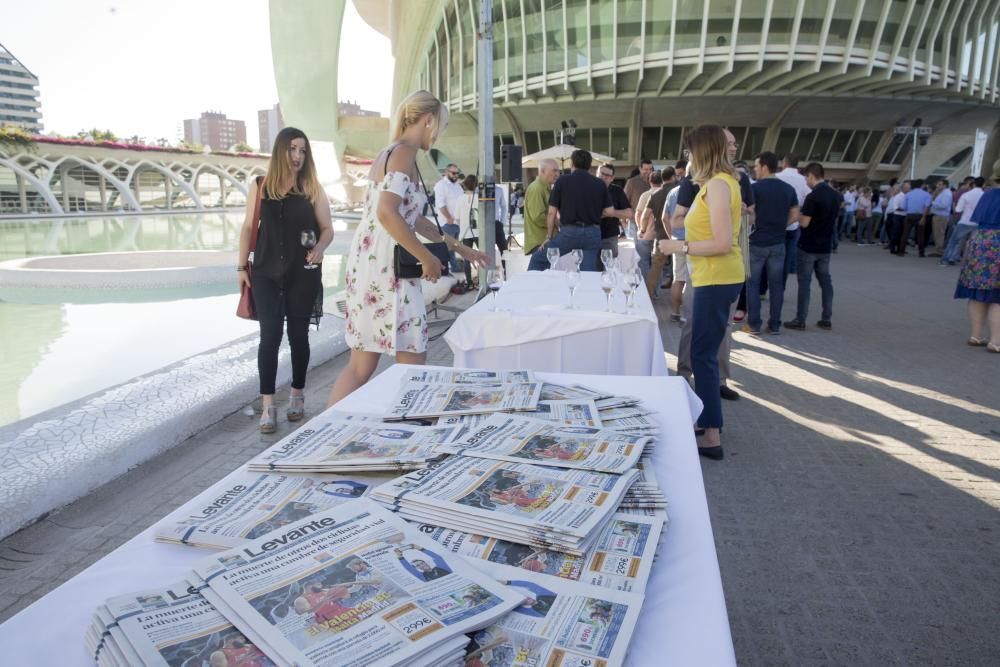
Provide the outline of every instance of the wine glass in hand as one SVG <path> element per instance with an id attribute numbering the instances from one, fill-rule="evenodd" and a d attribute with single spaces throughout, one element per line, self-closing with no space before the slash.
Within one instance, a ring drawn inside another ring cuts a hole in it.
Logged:
<path id="1" fill-rule="evenodd" d="M 300 239 L 301 245 L 308 251 L 312 250 L 317 244 L 317 238 L 315 232 L 311 230 L 301 231 Z M 304 267 L 306 269 L 313 269 L 318 268 L 318 265 L 310 263 L 306 263 Z"/>
<path id="2" fill-rule="evenodd" d="M 601 275 L 601 287 L 607 298 L 607 303 L 606 312 L 612 312 L 611 301 L 616 281 L 613 273 L 609 271 L 604 271 Z"/>
<path id="3" fill-rule="evenodd" d="M 497 312 L 497 307 L 496 303 L 497 295 L 502 285 L 502 275 L 500 270 L 495 268 L 486 270 L 486 278 L 487 286 L 492 296 L 490 312 Z"/>
<path id="4" fill-rule="evenodd" d="M 557 264 L 560 257 L 560 252 L 559 248 L 550 246 L 546 250 L 546 257 L 549 262 L 551 270 L 555 270 Z"/>

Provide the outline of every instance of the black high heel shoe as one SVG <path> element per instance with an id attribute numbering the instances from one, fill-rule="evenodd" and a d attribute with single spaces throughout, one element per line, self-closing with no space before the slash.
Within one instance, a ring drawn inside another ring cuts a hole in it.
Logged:
<path id="1" fill-rule="evenodd" d="M 720 445 L 712 447 L 698 447 L 698 451 L 699 455 L 713 460 L 723 460 L 724 456 L 723 447 Z"/>

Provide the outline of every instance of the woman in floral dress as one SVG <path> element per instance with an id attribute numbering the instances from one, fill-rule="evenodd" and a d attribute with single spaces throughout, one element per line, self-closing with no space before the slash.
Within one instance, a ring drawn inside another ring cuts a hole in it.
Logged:
<path id="1" fill-rule="evenodd" d="M 970 324 L 970 333 L 968 344 L 972 346 L 985 346 L 989 352 L 1000 353 L 1000 159 L 993 166 L 992 178 L 994 186 L 981 197 L 970 219 L 978 225 L 977 231 L 973 232 L 968 244 L 954 295 L 955 299 L 968 299 L 968 313 Z"/>
<path id="2" fill-rule="evenodd" d="M 394 245 L 399 244 L 420 260 L 425 280 L 435 282 L 441 277 L 442 267 L 438 259 L 424 247 L 417 234 L 431 241 L 443 241 L 466 261 L 476 265 L 484 265 L 489 261 L 486 255 L 439 232 L 436 225 L 420 215 L 427 201 L 416 168 L 417 151 L 429 149 L 447 125 L 448 109 L 428 91 L 418 91 L 408 96 L 397 108 L 393 143 L 381 152 L 372 165 L 361 219 L 348 254 L 345 281 L 347 304 L 346 340 L 351 349 L 350 360 L 332 387 L 329 402 L 330 406 L 367 382 L 376 369 L 381 354 L 393 354 L 399 363 L 422 364 L 426 360 L 427 328 L 425 308 L 420 279 L 396 279 L 393 267 Z"/>

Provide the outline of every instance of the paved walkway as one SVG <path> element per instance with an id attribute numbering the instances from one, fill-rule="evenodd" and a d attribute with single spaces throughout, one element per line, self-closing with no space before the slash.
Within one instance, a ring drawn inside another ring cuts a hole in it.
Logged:
<path id="1" fill-rule="evenodd" d="M 988 665 L 1000 655 L 1000 448 L 999 356 L 966 346 L 965 304 L 951 300 L 957 269 L 940 269 L 929 259 L 889 257 L 882 249 L 842 246 L 833 263 L 836 296 L 833 332 L 818 331 L 818 291 L 808 330 L 759 339 L 735 333 L 733 385 L 743 398 L 724 405 L 726 461 L 702 463 L 737 657 L 741 665 Z M 0 619 L 8 618 L 276 440 L 255 433 L 256 418 L 237 412 L 188 442 L 47 519 L 0 542 Z M 344 361 L 342 356 L 312 372 L 308 408 L 315 413 Z M 440 341 L 430 351 L 431 363 L 450 364 L 448 348 Z M 663 325 L 665 348 L 676 350 L 677 325 Z M 795 297 L 795 280 L 789 282 L 789 305 Z"/>

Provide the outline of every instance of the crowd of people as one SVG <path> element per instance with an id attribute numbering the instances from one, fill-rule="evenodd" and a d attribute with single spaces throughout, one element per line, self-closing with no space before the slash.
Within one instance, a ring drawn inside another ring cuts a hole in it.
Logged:
<path id="1" fill-rule="evenodd" d="M 543 160 L 529 187 L 498 199 L 496 239 L 500 252 L 507 250 L 503 226 L 507 205 L 524 212 L 524 249 L 530 271 L 548 268 L 548 250 L 581 251 L 581 270 L 603 270 L 602 249 L 618 257 L 620 239 L 632 237 L 649 296 L 655 300 L 668 285 L 669 319 L 682 327 L 676 372 L 692 381 L 705 407 L 698 420 L 699 454 L 714 459 L 722 459 L 722 400 L 740 397 L 728 384 L 731 322 L 745 320 L 742 331 L 754 336 L 807 328 L 814 274 L 822 292 L 817 328 L 832 330 L 834 292 L 830 264 L 841 242 L 852 237 L 859 246 L 879 245 L 902 257 L 913 243 L 920 256 L 937 256 L 943 266 L 963 262 L 954 298 L 969 300 L 970 344 L 1000 353 L 1000 186 L 1000 161 L 994 167 L 989 190 L 984 178 L 967 178 L 954 190 L 946 180 L 890 182 L 882 188 L 828 183 L 823 165 L 815 161 L 800 167 L 796 156 L 760 152 L 750 165 L 737 161 L 736 138 L 722 126 L 705 124 L 685 136 L 686 159 L 657 171 L 648 159 L 619 186 L 614 165 L 602 162 L 593 176 L 590 152 L 573 150 L 568 174 L 553 160 Z M 417 167 L 417 152 L 430 149 L 448 124 L 447 107 L 425 90 L 409 95 L 397 109 L 393 141 L 373 160 L 360 221 L 346 263 L 346 338 L 352 354 L 329 394 L 332 405 L 365 383 L 374 372 L 381 354 L 392 354 L 399 363 L 424 363 L 428 336 L 421 279 L 436 282 L 449 263 L 472 283 L 471 271 L 491 261 L 474 243 L 477 179 L 450 163 L 430 196 Z M 323 314 L 319 265 L 333 237 L 328 201 L 318 183 L 308 139 L 300 130 L 285 128 L 277 137 L 266 177 L 251 184 L 236 270 L 241 288 L 250 288 L 260 327 L 258 365 L 262 403 L 261 432 L 274 433 L 277 419 L 274 399 L 278 352 L 284 327 L 289 336 L 293 375 L 287 420 L 303 419 L 303 391 L 309 358 L 308 326 Z M 794 319 L 781 321 L 787 276 L 795 274 L 798 288 Z M 420 277 L 403 277 L 401 267 L 408 253 Z M 429 245 L 443 245 L 449 258 L 442 261 Z M 762 312 L 765 292 L 768 300 L 767 321 Z"/>
<path id="2" fill-rule="evenodd" d="M 911 244 L 923 255 L 940 257 L 940 265 L 953 265 L 965 258 L 955 297 L 969 300 L 970 344 L 1000 352 L 1000 266 L 997 235 L 990 230 L 1000 222 L 994 203 L 1000 195 L 1000 187 L 984 198 L 985 179 L 969 177 L 954 191 L 946 180 L 891 182 L 880 188 L 828 182 L 822 163 L 800 164 L 796 156 L 763 151 L 755 156 L 751 165 L 735 160 L 739 145 L 726 128 L 706 124 L 691 131 L 685 139 L 687 158 L 656 171 L 651 160 L 643 160 L 621 188 L 614 184 L 614 166 L 599 164 L 597 178 L 591 174 L 591 156 L 584 149 L 573 152 L 571 172 L 560 177 L 556 163 L 542 163 L 539 176 L 528 186 L 524 217 L 526 254 L 530 255 L 529 270 L 547 269 L 546 251 L 555 246 L 561 254 L 579 249 L 584 254 L 583 270 L 601 270 L 597 252 L 610 247 L 618 255 L 618 239 L 633 238 L 639 266 L 651 299 L 657 299 L 665 282 L 669 285 L 669 319 L 682 325 L 676 372 L 693 382 L 705 408 L 698 421 L 699 453 L 710 458 L 721 459 L 722 399 L 736 400 L 740 395 L 729 387 L 730 322 L 743 322 L 742 331 L 755 336 L 807 329 L 814 275 L 821 291 L 817 328 L 832 331 L 834 296 L 831 261 L 841 242 L 852 238 L 860 247 L 881 245 L 902 257 Z M 787 276 L 794 275 L 798 286 L 794 318 L 782 321 Z M 762 311 L 765 294 L 768 302 L 766 323 Z"/>

